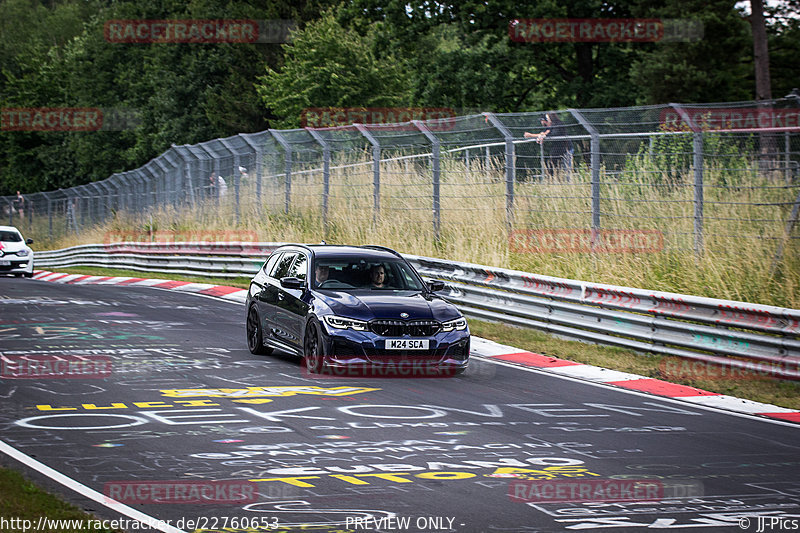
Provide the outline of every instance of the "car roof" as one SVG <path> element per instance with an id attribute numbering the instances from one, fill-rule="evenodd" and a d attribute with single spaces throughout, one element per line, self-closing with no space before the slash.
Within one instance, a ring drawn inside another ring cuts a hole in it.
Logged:
<path id="1" fill-rule="evenodd" d="M 401 256 L 389 248 L 362 246 L 332 245 L 320 244 L 322 245 L 287 245 L 286 248 L 298 248 L 310 250 L 314 254 L 315 258 L 361 258 L 379 260 L 397 260 Z M 275 251 L 283 250 L 283 246 Z"/>
<path id="2" fill-rule="evenodd" d="M 21 233 L 16 227 L 10 226 L 0 226 L 0 231 L 14 231 L 21 234 Z"/>

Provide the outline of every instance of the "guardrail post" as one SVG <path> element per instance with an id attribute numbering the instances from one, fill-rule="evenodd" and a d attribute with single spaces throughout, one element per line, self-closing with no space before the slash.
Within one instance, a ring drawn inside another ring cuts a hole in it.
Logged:
<path id="1" fill-rule="evenodd" d="M 364 137 L 369 141 L 372 146 L 373 164 L 373 194 L 374 198 L 373 217 L 373 223 L 376 224 L 380 213 L 380 169 L 381 147 L 379 142 L 367 129 L 363 124 L 353 124 Z"/>
<path id="2" fill-rule="evenodd" d="M 505 140 L 505 159 L 506 205 L 506 222 L 509 232 L 513 225 L 513 217 L 515 194 L 515 170 L 516 166 L 515 155 L 515 148 L 513 135 L 510 131 L 492 112 L 483 113 L 486 118 L 503 136 Z"/>
<path id="3" fill-rule="evenodd" d="M 323 152 L 323 177 L 322 214 L 324 234 L 327 238 L 328 232 L 328 205 L 329 197 L 330 175 L 330 167 L 331 151 L 330 146 L 323 138 L 320 133 L 310 128 L 305 128 L 314 139 L 322 146 Z"/>
<path id="4" fill-rule="evenodd" d="M 430 131 L 425 124 L 418 120 L 412 120 L 412 122 L 432 144 L 433 187 L 433 223 L 434 235 L 436 242 L 440 241 L 440 144 L 439 139 L 434 135 Z"/>
<path id="5" fill-rule="evenodd" d="M 588 120 L 576 109 L 567 109 L 571 114 L 591 136 L 590 147 L 591 182 L 592 220 L 592 248 L 597 241 L 600 228 L 600 134 Z"/>
<path id="6" fill-rule="evenodd" d="M 292 156 L 292 149 L 290 145 L 278 130 L 270 129 L 269 131 L 277 141 L 284 148 L 285 162 L 285 213 L 288 214 L 289 212 L 291 197 L 291 178 Z"/>

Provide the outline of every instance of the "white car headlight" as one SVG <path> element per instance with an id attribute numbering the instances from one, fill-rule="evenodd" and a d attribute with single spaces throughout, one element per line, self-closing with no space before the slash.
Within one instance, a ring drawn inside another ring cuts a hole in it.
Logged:
<path id="1" fill-rule="evenodd" d="M 331 315 L 324 316 L 324 321 L 330 326 L 337 329 L 352 329 L 358 331 L 367 331 L 367 322 L 343 317 Z"/>
<path id="2" fill-rule="evenodd" d="M 24 249 L 17 251 L 16 254 L 17 255 L 21 257 L 27 257 L 29 254 L 28 250 Z"/>
<path id="3" fill-rule="evenodd" d="M 462 317 L 460 318 L 442 323 L 442 331 L 447 332 L 455 330 L 464 330 L 467 326 L 467 322 L 465 318 Z"/>

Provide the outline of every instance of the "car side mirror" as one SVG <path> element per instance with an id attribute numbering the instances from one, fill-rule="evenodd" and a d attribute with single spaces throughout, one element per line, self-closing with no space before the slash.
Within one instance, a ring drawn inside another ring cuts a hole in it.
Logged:
<path id="1" fill-rule="evenodd" d="M 281 287 L 289 289 L 303 289 L 305 286 L 305 281 L 299 278 L 293 277 L 285 277 L 280 279 L 280 283 Z"/>
<path id="2" fill-rule="evenodd" d="M 426 283 L 430 292 L 435 292 L 443 290 L 445 288 L 445 284 L 443 281 L 437 280 L 433 280 Z"/>
<path id="3" fill-rule="evenodd" d="M 29 245 L 34 243 L 33 239 L 29 238 L 26 240 L 26 244 L 28 244 Z"/>

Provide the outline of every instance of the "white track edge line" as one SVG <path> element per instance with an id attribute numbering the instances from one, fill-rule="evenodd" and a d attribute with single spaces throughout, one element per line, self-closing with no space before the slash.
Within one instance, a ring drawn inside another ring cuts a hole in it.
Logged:
<path id="1" fill-rule="evenodd" d="M 656 398 L 682 405 L 687 405 L 716 412 L 739 416 L 744 418 L 765 421 L 781 425 L 798 428 L 800 424 L 779 419 L 751 413 L 736 411 L 718 406 L 710 406 L 692 402 L 673 397 L 665 396 L 639 391 L 585 378 L 570 376 L 535 367 L 531 367 L 495 359 L 490 355 L 471 355 L 469 356 L 510 367 L 547 375 L 576 382 L 588 384 L 649 398 Z M 237 301 L 218 296 L 185 291 L 181 294 L 191 294 L 229 303 L 234 303 L 240 305 L 245 302 Z M 169 288 L 146 287 L 168 291 L 173 291 Z M 642 379 L 653 379 L 643 376 Z"/>
<path id="2" fill-rule="evenodd" d="M 110 498 L 57 471 L 0 440 L 0 451 L 66 487 L 119 513 L 145 524 L 152 529 L 156 529 L 165 533 L 186 533 L 182 530 L 168 525 L 165 520 L 158 519 Z"/>
<path id="3" fill-rule="evenodd" d="M 474 357 L 478 359 L 513 368 L 581 383 L 651 399 L 655 399 L 677 404 L 686 407 L 696 408 L 740 417 L 752 420 L 757 420 L 800 429 L 800 424 L 766 416 L 759 416 L 755 414 L 739 412 L 716 406 L 711 406 L 684 401 L 679 397 L 662 396 L 657 394 L 644 392 L 595 381 L 550 372 L 543 368 L 531 367 L 495 359 L 491 356 L 470 355 L 470 359 Z"/>

